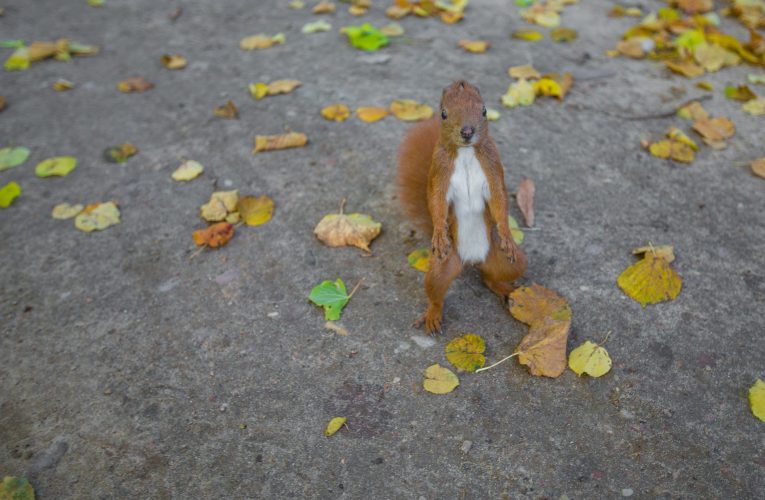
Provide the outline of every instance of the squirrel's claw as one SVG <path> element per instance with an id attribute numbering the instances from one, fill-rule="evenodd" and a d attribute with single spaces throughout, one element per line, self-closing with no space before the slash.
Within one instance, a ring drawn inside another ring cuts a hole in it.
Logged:
<path id="1" fill-rule="evenodd" d="M 510 262 L 512 263 L 516 262 L 517 258 L 517 254 L 518 248 L 511 235 L 508 237 L 504 237 L 500 239 L 500 248 L 507 256 Z"/>
<path id="2" fill-rule="evenodd" d="M 431 251 L 434 256 L 440 261 L 447 257 L 451 250 L 451 243 L 449 239 L 445 234 L 435 233 L 432 239 L 432 246 Z"/>
<path id="3" fill-rule="evenodd" d="M 437 334 L 442 334 L 442 319 L 440 314 L 436 314 L 429 309 L 427 311 L 413 321 L 412 326 L 419 328 L 424 325 L 426 331 L 429 335 L 434 336 Z"/>

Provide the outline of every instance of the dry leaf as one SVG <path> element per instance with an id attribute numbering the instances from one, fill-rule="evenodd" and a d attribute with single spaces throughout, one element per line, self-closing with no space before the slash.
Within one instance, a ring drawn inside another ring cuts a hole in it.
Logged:
<path id="1" fill-rule="evenodd" d="M 332 331 L 341 336 L 347 336 L 349 333 L 347 329 L 341 325 L 336 323 L 333 321 L 327 321 L 324 326 L 326 330 L 327 329 Z"/>
<path id="2" fill-rule="evenodd" d="M 228 100 L 225 105 L 215 108 L 214 111 L 215 116 L 227 119 L 234 119 L 238 118 L 238 111 L 235 105 L 232 100 Z"/>
<path id="3" fill-rule="evenodd" d="M 285 94 L 290 92 L 301 85 L 301 81 L 292 79 L 285 79 L 283 80 L 277 80 L 272 82 L 267 85 L 268 95 L 272 95 Z"/>
<path id="4" fill-rule="evenodd" d="M 695 155 L 693 149 L 688 145 L 682 142 L 670 140 L 663 140 L 650 144 L 649 149 L 651 154 L 659 158 L 666 159 L 670 158 L 676 161 L 684 163 L 689 163 L 693 161 Z"/>
<path id="5" fill-rule="evenodd" d="M 705 141 L 722 141 L 733 136 L 735 132 L 735 126 L 731 121 L 726 118 L 718 117 L 720 118 L 704 119 L 700 119 L 693 123 L 693 129 L 701 135 Z"/>
<path id="6" fill-rule="evenodd" d="M 326 120 L 338 122 L 342 122 L 346 120 L 350 115 L 350 109 L 346 105 L 342 104 L 335 104 L 323 108 L 321 111 L 321 114 Z"/>
<path id="7" fill-rule="evenodd" d="M 381 27 L 380 32 L 389 37 L 395 37 L 402 36 L 405 32 L 404 28 L 399 24 L 394 22 Z"/>
<path id="8" fill-rule="evenodd" d="M 70 90 L 74 87 L 74 83 L 70 81 L 63 79 L 59 79 L 53 83 L 53 89 L 60 92 Z"/>
<path id="9" fill-rule="evenodd" d="M 541 74 L 535 69 L 530 65 L 524 65 L 520 66 L 516 66 L 509 68 L 508 73 L 510 77 L 518 79 L 524 79 L 528 80 L 541 78 Z"/>
<path id="10" fill-rule="evenodd" d="M 244 50 L 255 50 L 269 48 L 275 45 L 285 43 L 285 37 L 283 33 L 278 33 L 277 35 L 271 36 L 260 34 L 243 38 L 240 42 L 240 48 Z"/>
<path id="11" fill-rule="evenodd" d="M 391 113 L 399 119 L 403 121 L 416 121 L 428 119 L 433 116 L 433 109 L 426 104 L 422 104 L 410 99 L 403 99 L 399 100 L 395 100 L 391 103 L 390 108 Z"/>
<path id="12" fill-rule="evenodd" d="M 760 97 L 747 102 L 742 106 L 742 110 L 747 113 L 755 116 L 759 116 L 765 114 L 765 97 Z"/>
<path id="13" fill-rule="evenodd" d="M 269 221 L 272 216 L 274 208 L 274 203 L 272 199 L 264 195 L 259 197 L 249 196 L 239 198 L 237 207 L 240 217 L 248 226 L 256 226 L 261 225 Z"/>
<path id="14" fill-rule="evenodd" d="M 485 350 L 485 342 L 480 336 L 473 334 L 466 334 L 462 336 L 454 339 L 445 346 L 445 354 L 448 361 L 456 368 L 460 371 L 474 372 L 485 365 L 485 357 L 483 353 Z"/>
<path id="15" fill-rule="evenodd" d="M 550 35 L 553 41 L 558 42 L 569 42 L 575 40 L 578 36 L 578 32 L 574 29 L 558 27 L 551 30 Z"/>
<path id="16" fill-rule="evenodd" d="M 255 136 L 255 147 L 253 150 L 253 154 L 254 154 L 264 151 L 269 151 L 285 149 L 297 147 L 301 147 L 307 144 L 308 140 L 306 134 L 294 132 L 291 132 L 279 135 L 263 136 Z"/>
<path id="17" fill-rule="evenodd" d="M 161 62 L 164 67 L 171 70 L 177 70 L 185 68 L 187 64 L 187 60 L 183 56 L 176 54 L 166 54 L 161 57 Z"/>
<path id="18" fill-rule="evenodd" d="M 213 192 L 208 202 L 200 207 L 200 217 L 209 222 L 216 222 L 224 220 L 229 213 L 236 211 L 239 198 L 238 194 L 238 190 L 233 190 L 229 191 Z"/>
<path id="19" fill-rule="evenodd" d="M 312 12 L 315 14 L 328 14 L 336 12 L 336 5 L 332 2 L 326 1 L 322 1 L 313 7 Z"/>
<path id="20" fill-rule="evenodd" d="M 765 158 L 759 158 L 761 159 L 754 160 L 751 164 L 751 169 L 754 174 L 764 179 L 765 179 Z"/>
<path id="21" fill-rule="evenodd" d="M 381 223 L 374 221 L 369 215 L 355 213 L 345 215 L 342 211 L 337 214 L 329 214 L 323 217 L 314 230 L 315 236 L 329 247 L 352 246 L 360 248 L 365 251 L 370 252 L 369 245 L 379 234 L 381 230 Z"/>
<path id="22" fill-rule="evenodd" d="M 146 80 L 142 77 L 134 77 L 118 82 L 117 88 L 120 92 L 127 93 L 136 93 L 143 92 L 150 89 L 154 87 L 152 83 Z"/>
<path id="23" fill-rule="evenodd" d="M 666 259 L 647 251 L 643 259 L 632 265 L 622 272 L 617 281 L 620 288 L 630 297 L 637 301 L 644 307 L 648 304 L 653 304 L 668 300 L 674 300 L 680 292 L 682 285 L 682 279 L 670 266 Z"/>
<path id="24" fill-rule="evenodd" d="M 518 30 L 512 33 L 512 38 L 518 39 L 526 41 L 531 41 L 533 42 L 538 41 L 544 38 L 544 36 L 542 33 L 532 30 Z"/>
<path id="25" fill-rule="evenodd" d="M 694 101 L 679 109 L 677 113 L 679 117 L 695 121 L 709 118 L 709 114 L 698 101 Z"/>
<path id="26" fill-rule="evenodd" d="M 725 65 L 727 57 L 728 51 L 720 46 L 706 43 L 702 43 L 694 48 L 694 60 L 708 72 L 716 72 Z"/>
<path id="27" fill-rule="evenodd" d="M 463 39 L 458 41 L 458 46 L 469 52 L 474 53 L 484 53 L 489 48 L 490 44 L 488 41 L 478 40 L 473 40 Z"/>
<path id="28" fill-rule="evenodd" d="M 641 256 L 649 252 L 651 252 L 657 257 L 663 258 L 665 260 L 669 263 L 673 262 L 675 259 L 673 248 L 673 246 L 669 245 L 662 245 L 656 246 L 650 245 L 652 246 L 644 246 L 636 248 L 632 250 L 632 254 L 637 256 Z"/>
<path id="29" fill-rule="evenodd" d="M 565 320 L 557 320 L 550 317 L 544 317 L 541 321 L 537 321 L 530 326 L 529 332 L 522 340 L 516 349 L 519 363 L 528 366 L 530 374 L 537 376 L 558 377 L 566 370 L 566 346 L 570 325 L 570 317 Z"/>
<path id="30" fill-rule="evenodd" d="M 386 11 L 386 15 L 392 19 L 400 19 L 410 14 L 413 8 L 409 5 L 403 6 L 395 5 L 391 5 Z"/>
<path id="31" fill-rule="evenodd" d="M 440 16 L 441 21 L 446 24 L 454 24 L 463 19 L 464 13 L 460 11 L 456 12 L 442 12 Z"/>
<path id="32" fill-rule="evenodd" d="M 686 60 L 672 61 L 668 60 L 664 62 L 667 67 L 674 72 L 689 78 L 694 78 L 704 74 L 704 68 L 692 61 Z"/>
<path id="33" fill-rule="evenodd" d="M 359 119 L 365 122 L 370 123 L 378 121 L 386 117 L 389 113 L 386 108 L 378 107 L 361 107 L 356 109 L 356 114 Z"/>
<path id="34" fill-rule="evenodd" d="M 85 207 L 81 204 L 71 205 L 67 203 L 60 203 L 53 207 L 51 215 L 55 219 L 63 220 L 72 218 L 82 212 Z"/>
<path id="35" fill-rule="evenodd" d="M 524 323 L 531 325 L 545 318 L 550 318 L 557 321 L 571 321 L 571 310 L 566 300 L 554 291 L 537 284 L 532 284 L 531 286 L 518 288 L 511 293 L 509 297 L 510 311 L 515 318 Z"/>
<path id="36" fill-rule="evenodd" d="M 206 229 L 194 231 L 192 236 L 194 241 L 197 246 L 207 246 L 211 248 L 217 248 L 225 245 L 232 237 L 234 233 L 234 229 L 233 225 L 227 222 L 220 222 L 210 226 Z"/>
<path id="37" fill-rule="evenodd" d="M 172 179 L 178 181 L 189 181 L 194 179 L 204 172 L 204 167 L 200 163 L 193 160 L 185 160 L 171 175 Z"/>
<path id="38" fill-rule="evenodd" d="M 74 224 L 77 229 L 86 232 L 99 231 L 107 228 L 113 225 L 120 223 L 120 212 L 115 202 L 106 202 L 104 203 L 97 203 L 88 205 L 75 217 Z"/>
<path id="39" fill-rule="evenodd" d="M 535 185 L 532 179 L 523 178 L 519 184 L 516 195 L 516 201 L 523 215 L 526 227 L 532 228 L 534 224 L 534 207 Z"/>

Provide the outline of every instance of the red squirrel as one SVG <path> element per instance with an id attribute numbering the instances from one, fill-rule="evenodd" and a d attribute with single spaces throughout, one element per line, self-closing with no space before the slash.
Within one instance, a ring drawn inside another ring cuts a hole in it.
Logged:
<path id="1" fill-rule="evenodd" d="M 464 264 L 477 264 L 485 285 L 505 303 L 514 288 L 513 282 L 522 276 L 526 268 L 526 257 L 514 242 L 508 223 L 508 197 L 504 180 L 504 172 L 495 143 L 490 136 L 484 103 L 478 88 L 460 79 L 443 89 L 440 105 L 440 115 L 412 127 L 403 138 L 398 154 L 397 187 L 399 199 L 408 215 L 432 236 L 430 266 L 425 278 L 425 290 L 429 303 L 426 312 L 415 321 L 415 327 L 423 325 L 429 334 L 441 333 L 444 298 L 451 283 L 460 273 Z"/>

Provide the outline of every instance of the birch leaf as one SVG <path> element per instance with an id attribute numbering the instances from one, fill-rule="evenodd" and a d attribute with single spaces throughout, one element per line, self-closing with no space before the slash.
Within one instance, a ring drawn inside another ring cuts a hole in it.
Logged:
<path id="1" fill-rule="evenodd" d="M 381 223 L 375 221 L 368 215 L 358 213 L 346 214 L 341 212 L 337 214 L 329 214 L 323 217 L 314 230 L 314 233 L 320 241 L 330 247 L 353 246 L 360 248 L 365 251 L 370 252 L 369 245 L 379 234 L 381 230 Z"/>
<path id="2" fill-rule="evenodd" d="M 462 336 L 454 339 L 445 346 L 445 354 L 448 361 L 456 368 L 460 371 L 474 372 L 475 370 L 484 366 L 485 362 L 485 358 L 484 354 L 485 348 L 485 342 L 480 336 L 473 334 L 466 334 Z"/>
<path id="3" fill-rule="evenodd" d="M 347 420 L 347 417 L 333 417 L 327 425 L 325 429 L 324 433 L 326 437 L 330 437 L 343 427 Z"/>
<path id="4" fill-rule="evenodd" d="M 605 348 L 589 341 L 587 341 L 570 352 L 569 359 L 569 368 L 579 376 L 585 373 L 593 377 L 599 377 L 611 370 L 612 362 Z"/>
<path id="5" fill-rule="evenodd" d="M 76 167 L 77 163 L 76 158 L 69 156 L 62 156 L 50 158 L 39 163 L 35 169 L 35 174 L 39 177 L 62 176 L 66 176 Z"/>
<path id="6" fill-rule="evenodd" d="M 436 394 L 446 394 L 452 392 L 459 384 L 459 379 L 455 374 L 446 368 L 442 367 L 438 364 L 435 364 L 428 367 L 425 372 L 425 377 L 423 381 L 423 388 L 427 391 Z"/>
<path id="7" fill-rule="evenodd" d="M 252 226 L 262 225 L 270 220 L 272 216 L 274 208 L 274 203 L 272 199 L 264 195 L 259 197 L 251 196 L 246 196 L 239 199 L 237 207 L 241 218 L 247 225 Z"/>
<path id="8" fill-rule="evenodd" d="M 642 260 L 628 267 L 618 278 L 617 282 L 620 288 L 630 297 L 638 302 L 644 307 L 648 304 L 653 304 L 668 300 L 674 300 L 680 292 L 682 285 L 682 279 L 670 266 L 666 259 L 659 256 L 655 256 L 653 252 L 647 252 Z"/>

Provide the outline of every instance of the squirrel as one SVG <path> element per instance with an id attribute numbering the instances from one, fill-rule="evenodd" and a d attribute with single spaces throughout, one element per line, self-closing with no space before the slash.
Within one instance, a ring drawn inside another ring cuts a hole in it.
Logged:
<path id="1" fill-rule="evenodd" d="M 440 105 L 440 115 L 414 126 L 406 133 L 399 148 L 396 181 L 398 198 L 408 216 L 432 236 L 429 268 L 425 277 L 425 292 L 429 301 L 426 311 L 413 323 L 417 328 L 423 325 L 429 334 L 441 333 L 444 298 L 451 283 L 460 273 L 465 264 L 476 264 L 487 287 L 506 304 L 515 287 L 512 283 L 524 274 L 527 264 L 525 255 L 514 242 L 508 223 L 508 197 L 504 180 L 504 169 L 496 146 L 489 132 L 486 109 L 478 88 L 463 80 L 458 80 L 443 89 Z"/>

